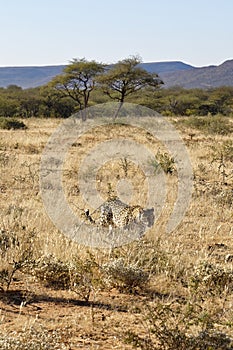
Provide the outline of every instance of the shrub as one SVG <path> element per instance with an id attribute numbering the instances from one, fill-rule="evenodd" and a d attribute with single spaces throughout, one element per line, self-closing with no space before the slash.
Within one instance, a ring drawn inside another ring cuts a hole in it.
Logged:
<path id="1" fill-rule="evenodd" d="M 13 332 L 2 335 L 0 335 L 0 349 L 5 350 L 15 349 L 16 350 L 26 350 L 24 349 L 33 350 L 49 350 L 70 349 L 70 346 L 67 345 L 67 338 L 68 334 L 66 334 L 66 330 L 62 329 L 51 330 L 39 329 L 43 327 L 32 327 L 19 333 Z"/>
<path id="2" fill-rule="evenodd" d="M 111 288 L 116 288 L 121 291 L 128 292 L 133 292 L 140 289 L 147 288 L 149 282 L 152 277 L 160 273 L 165 269 L 167 269 L 167 255 L 161 249 L 160 244 L 160 240 L 153 240 L 141 239 L 123 247 L 119 247 L 113 250 L 105 263 L 101 265 L 104 284 Z"/>
<path id="3" fill-rule="evenodd" d="M 161 169 L 167 174 L 172 174 L 175 170 L 175 162 L 174 158 L 169 155 L 170 154 L 166 152 L 162 153 L 159 151 L 158 151 L 154 159 L 152 159 L 148 162 L 154 167 L 156 173 L 158 171 Z"/>
<path id="4" fill-rule="evenodd" d="M 229 121 L 227 117 L 224 117 L 220 115 L 215 115 L 217 116 L 198 117 L 196 116 L 190 117 L 184 120 L 177 122 L 183 124 L 186 126 L 197 129 L 205 133 L 214 134 L 226 135 L 232 132 L 233 130 L 232 124 Z"/>
<path id="5" fill-rule="evenodd" d="M 12 129 L 16 130 L 17 129 L 25 129 L 27 128 L 25 124 L 23 122 L 13 118 L 8 118 L 0 117 L 0 129 L 4 129 L 8 130 Z"/>
<path id="6" fill-rule="evenodd" d="M 223 268 L 217 265 L 212 264 L 206 261 L 202 261 L 194 270 L 194 272 L 190 280 L 190 286 L 194 293 L 202 293 L 219 294 L 223 293 L 225 291 L 233 291 L 233 274 L 232 270 L 227 269 L 223 269 Z"/>
<path id="7" fill-rule="evenodd" d="M 178 328 L 172 329 L 159 329 L 156 327 L 157 329 L 152 331 L 157 335 L 160 346 L 161 347 L 157 347 L 157 341 L 152 341 L 149 337 L 144 337 L 140 336 L 134 332 L 130 331 L 126 334 L 125 339 L 125 343 L 132 344 L 134 348 L 144 350 L 155 350 L 159 349 L 164 350 L 212 350 L 232 350 L 233 340 L 224 333 L 220 332 L 210 331 L 202 331 L 196 336 L 189 336 L 178 330 Z"/>
<path id="8" fill-rule="evenodd" d="M 147 324 L 148 333 L 143 336 L 131 331 L 125 332 L 125 342 L 133 345 L 134 348 L 145 350 L 154 350 L 158 349 L 165 350 L 206 350 L 204 349 L 232 350 L 233 340 L 226 334 L 218 331 L 214 326 L 214 320 L 213 316 L 207 313 L 201 306 L 190 303 L 183 305 L 181 301 L 175 300 L 173 302 L 164 304 L 159 303 L 154 306 L 147 306 L 144 317 Z"/>
<path id="9" fill-rule="evenodd" d="M 96 285 L 97 278 L 93 276 L 98 276 L 95 270 L 96 265 L 93 260 L 87 259 L 84 262 L 80 259 L 76 259 L 76 261 L 69 262 L 65 262 L 59 259 L 52 255 L 43 256 L 35 262 L 34 267 L 30 273 L 46 285 L 46 287 L 57 289 L 71 290 L 75 292 L 85 300 L 88 301 L 92 290 Z"/>
<path id="10" fill-rule="evenodd" d="M 112 288 L 114 287 L 120 290 L 126 290 L 130 291 L 135 288 L 143 286 L 148 280 L 149 274 L 140 267 L 135 264 L 125 264 L 124 258 L 118 258 L 107 263 L 102 266 L 104 274 L 104 280 L 108 286 Z"/>
<path id="11" fill-rule="evenodd" d="M 8 231 L 4 229 L 0 229 L 0 252 L 1 256 L 4 256 L 7 250 L 11 248 L 12 247 L 16 247 L 14 246 L 19 245 L 19 242 L 16 234 L 15 233 L 15 232 Z"/>
<path id="12" fill-rule="evenodd" d="M 225 189 L 224 189 L 218 193 L 216 197 L 215 196 L 215 200 L 218 204 L 229 207 L 229 208 L 232 207 L 233 203 L 233 189 L 229 188 Z"/>
<path id="13" fill-rule="evenodd" d="M 30 271 L 31 267 L 34 263 L 34 254 L 33 249 L 35 241 L 34 241 L 36 233 L 34 231 L 28 232 L 25 231 L 24 225 L 21 229 L 18 226 L 17 231 L 13 231 L 4 229 L 0 229 L 0 255 L 5 261 L 0 267 L 0 289 L 4 290 L 4 289 L 8 290 L 12 282 L 17 271 L 21 271 L 22 272 L 26 271 Z"/>
<path id="14" fill-rule="evenodd" d="M 229 208 L 231 208 L 233 205 L 233 189 L 229 187 L 224 188 L 223 186 L 217 186 L 217 185 L 211 189 L 206 193 L 209 193 L 212 197 L 215 203 L 216 203 L 220 206 L 225 206 Z"/>
<path id="15" fill-rule="evenodd" d="M 51 255 L 47 256 L 43 256 L 35 262 L 35 266 L 33 267 L 32 274 L 38 278 L 41 281 L 48 287 L 59 289 L 65 289 L 70 288 L 71 284 L 70 277 L 73 272 L 74 268 L 71 264 L 65 263 Z"/>
<path id="16" fill-rule="evenodd" d="M 228 161 L 233 162 L 233 141 L 231 140 L 225 140 L 227 141 L 223 141 L 222 144 L 214 145 L 211 147 L 213 151 L 213 161 L 217 161 L 221 160 L 224 161 Z"/>

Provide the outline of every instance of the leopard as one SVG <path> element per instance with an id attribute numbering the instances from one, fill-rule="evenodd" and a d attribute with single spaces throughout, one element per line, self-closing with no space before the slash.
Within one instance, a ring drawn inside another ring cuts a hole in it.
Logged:
<path id="1" fill-rule="evenodd" d="M 88 209 L 85 212 L 86 219 L 92 224 L 101 227 L 107 227 L 111 230 L 113 227 L 120 228 L 125 228 L 133 223 L 139 223 L 142 219 L 143 214 L 144 212 L 143 208 L 139 205 L 134 205 L 132 206 L 122 202 L 119 198 L 115 197 L 107 200 L 96 210 L 99 214 L 97 219 L 93 218 Z"/>

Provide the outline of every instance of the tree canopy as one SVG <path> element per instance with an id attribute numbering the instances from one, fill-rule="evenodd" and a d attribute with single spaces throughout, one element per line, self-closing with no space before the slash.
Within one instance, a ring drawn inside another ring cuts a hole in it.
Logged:
<path id="1" fill-rule="evenodd" d="M 134 56 L 120 61 L 114 65 L 110 67 L 102 74 L 98 77 L 98 81 L 104 94 L 108 95 L 111 99 L 115 100 L 120 101 L 119 108 L 116 112 L 115 117 L 117 116 L 121 107 L 124 102 L 126 97 L 136 92 L 145 88 L 149 87 L 153 89 L 157 89 L 163 83 L 157 74 L 148 72 L 144 69 L 139 66 L 141 60 L 138 56 Z"/>
<path id="2" fill-rule="evenodd" d="M 96 84 L 96 79 L 97 75 L 104 71 L 104 65 L 95 61 L 87 61 L 85 58 L 81 59 L 76 59 L 72 60 L 70 64 L 65 68 L 62 74 L 54 78 L 49 85 L 57 90 L 62 96 L 71 98 L 78 103 L 80 111 L 84 109 L 88 106 L 90 95 L 94 88 Z M 85 119 L 85 115 L 83 118 Z"/>

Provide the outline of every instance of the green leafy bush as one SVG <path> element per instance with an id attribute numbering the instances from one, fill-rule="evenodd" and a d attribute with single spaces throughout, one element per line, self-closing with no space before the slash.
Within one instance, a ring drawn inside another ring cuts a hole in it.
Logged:
<path id="1" fill-rule="evenodd" d="M 155 158 L 149 160 L 150 165 L 154 167 L 155 172 L 156 172 L 162 169 L 166 174 L 172 174 L 175 170 L 175 162 L 174 158 L 169 155 L 169 153 L 165 152 L 163 153 L 159 151 L 158 151 L 155 157 Z"/>

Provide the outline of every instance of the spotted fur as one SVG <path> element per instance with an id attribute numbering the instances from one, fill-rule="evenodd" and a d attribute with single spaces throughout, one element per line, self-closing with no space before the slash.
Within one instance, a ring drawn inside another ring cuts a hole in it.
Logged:
<path id="1" fill-rule="evenodd" d="M 101 205 L 98 210 L 99 212 L 99 216 L 95 221 L 91 216 L 88 210 L 88 214 L 86 217 L 88 221 L 98 226 L 107 227 L 114 227 L 123 228 L 131 223 L 136 222 L 140 222 L 144 211 L 139 205 L 131 206 L 124 203 L 118 198 L 114 198 L 108 200 Z"/>

